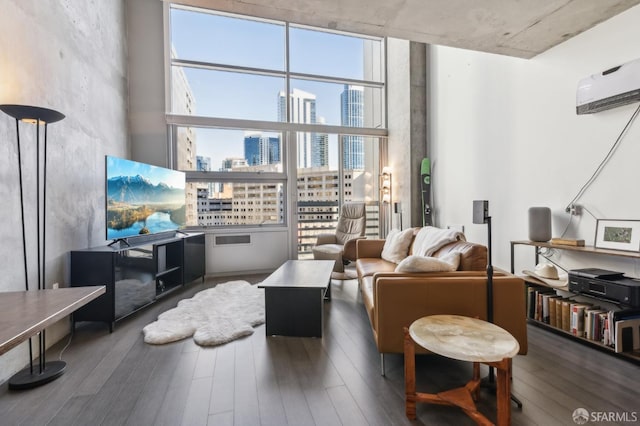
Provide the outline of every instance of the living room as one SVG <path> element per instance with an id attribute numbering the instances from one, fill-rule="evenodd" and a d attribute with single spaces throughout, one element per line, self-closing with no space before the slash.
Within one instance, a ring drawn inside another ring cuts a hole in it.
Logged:
<path id="1" fill-rule="evenodd" d="M 493 224 L 493 264 L 509 270 L 509 241 L 527 238 L 527 209 L 532 206 L 551 207 L 553 235 L 581 239 L 593 245 L 597 219 L 637 219 L 638 201 L 633 201 L 633 161 L 640 149 L 632 143 L 640 133 L 637 123 L 629 127 L 618 148 L 590 186 L 581 191 L 620 134 L 636 108 L 634 104 L 591 115 L 575 115 L 576 85 L 581 78 L 639 58 L 640 6 L 634 6 L 529 59 L 436 45 L 424 45 L 421 54 L 427 58 L 428 69 L 423 77 L 428 89 L 427 113 L 419 118 L 426 123 L 428 146 L 416 157 L 409 142 L 412 127 L 420 124 L 406 119 L 412 112 L 407 100 L 411 94 L 411 84 L 388 82 L 389 112 L 389 164 L 393 171 L 393 198 L 403 203 L 403 226 L 421 224 L 419 197 L 414 179 L 420 159 L 428 153 L 433 165 L 434 214 L 437 226 L 464 225 L 467 240 L 487 244 L 487 227 L 472 224 L 472 200 L 489 200 Z M 89 5 L 75 1 L 58 4 L 4 0 L 0 20 L 0 103 L 37 105 L 62 111 L 67 118 L 48 127 L 50 165 L 47 263 L 48 289 L 55 282 L 65 285 L 68 251 L 104 244 L 104 156 L 111 155 L 169 167 L 164 101 L 164 76 L 150 71 L 163 66 L 163 9 L 160 1 L 99 1 Z M 8 209 L 3 234 L 2 265 L 5 279 L 0 284 L 0 291 L 24 290 L 22 246 L 18 210 Z M 14 120 L 4 114 L 0 120 L 2 180 L 0 187 L 8 206 L 17 205 L 19 199 Z M 619 270 L 638 277 L 636 261 L 612 257 L 590 257 L 562 254 L 559 262 L 566 269 L 590 266 Z M 29 349 L 24 345 L 1 356 L 2 382 L 25 365 Z M 262 264 L 234 270 L 239 274 L 265 272 L 291 256 L 290 235 L 280 237 L 287 248 Z M 412 45 L 403 40 L 391 39 L 397 53 L 388 59 L 408 76 Z M 69 323 L 64 321 L 48 330 L 48 344 L 61 343 L 69 333 Z M 532 254 L 522 249 L 515 254 L 518 269 L 534 267 Z M 586 208 L 578 217 L 564 212 L 570 202 Z M 216 276 L 218 264 L 212 259 L 206 274 Z M 132 56 L 148 65 L 132 71 Z M 27 148 L 24 158 L 33 158 L 33 148 Z M 259 253 L 242 259 L 264 259 Z"/>

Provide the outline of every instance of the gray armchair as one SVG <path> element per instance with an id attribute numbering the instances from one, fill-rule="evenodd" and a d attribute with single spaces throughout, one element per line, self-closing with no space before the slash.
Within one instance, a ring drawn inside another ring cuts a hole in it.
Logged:
<path id="1" fill-rule="evenodd" d="M 335 233 L 331 233 L 321 234 L 317 236 L 316 244 L 313 248 L 314 259 L 336 260 L 334 272 L 344 272 L 344 261 L 354 261 L 356 258 L 356 240 L 364 237 L 366 229 L 366 208 L 365 203 L 359 203 L 352 202 L 348 203 L 344 203 L 340 211 Z"/>

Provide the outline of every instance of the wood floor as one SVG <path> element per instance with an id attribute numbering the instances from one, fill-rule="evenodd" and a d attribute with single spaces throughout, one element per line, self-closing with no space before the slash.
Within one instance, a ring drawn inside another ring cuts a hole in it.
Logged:
<path id="1" fill-rule="evenodd" d="M 380 360 L 372 339 L 369 323 L 358 295 L 356 281 L 332 281 L 332 301 L 325 303 L 324 338 L 265 337 L 264 325 L 257 328 L 253 335 L 219 347 L 201 348 L 190 339 L 162 346 L 147 345 L 142 340 L 141 329 L 160 313 L 175 306 L 177 301 L 205 288 L 231 279 L 208 279 L 205 284 L 197 283 L 118 323 L 111 335 L 104 324 L 83 323 L 78 326 L 61 358 L 68 363 L 66 374 L 42 387 L 26 391 L 9 391 L 6 383 L 0 386 L 0 425 L 311 425 L 470 425 L 475 423 L 454 407 L 418 404 L 416 422 L 407 420 L 404 413 L 403 362 L 401 355 L 386 355 L 387 376 L 379 374 Z M 627 415 L 634 422 L 615 421 L 601 424 L 637 424 L 640 420 L 640 366 L 529 325 L 529 355 L 514 358 L 513 394 L 525 404 L 521 410 L 512 405 L 512 425 L 574 425 L 572 414 L 576 408 Z M 418 391 L 435 392 L 466 382 L 472 372 L 469 364 L 431 355 L 418 357 L 416 364 Z M 479 406 L 491 419 L 495 419 L 494 397 L 488 389 L 483 389 Z M 67 340 L 48 351 L 49 360 L 57 359 Z M 260 282 L 265 276 L 240 277 L 251 282 Z"/>

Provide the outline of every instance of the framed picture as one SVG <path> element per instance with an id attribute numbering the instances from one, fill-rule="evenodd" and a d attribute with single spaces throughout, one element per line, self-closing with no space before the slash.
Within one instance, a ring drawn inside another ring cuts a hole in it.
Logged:
<path id="1" fill-rule="evenodd" d="M 627 251 L 640 252 L 640 220 L 602 220 L 598 219 L 596 224 L 595 247 L 600 248 Z"/>

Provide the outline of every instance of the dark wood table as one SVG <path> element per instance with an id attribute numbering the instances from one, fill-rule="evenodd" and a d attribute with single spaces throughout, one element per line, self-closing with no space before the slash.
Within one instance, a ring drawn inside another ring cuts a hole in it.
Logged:
<path id="1" fill-rule="evenodd" d="M 36 334 L 43 332 L 48 327 L 94 299 L 105 293 L 105 286 L 92 286 L 55 289 L 9 292 L 0 292 L 0 356 Z M 9 387 L 19 389 L 33 387 L 46 383 L 58 377 L 64 370 L 65 364 L 61 361 L 45 364 L 44 355 L 44 338 L 41 333 L 40 358 L 40 368 L 34 370 L 33 365 L 18 373 L 9 380 Z"/>
<path id="2" fill-rule="evenodd" d="M 265 288 L 266 336 L 277 335 L 303 337 L 322 337 L 323 321 L 323 301 L 330 298 L 330 282 L 335 260 L 288 260 L 257 287 Z"/>

